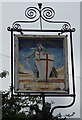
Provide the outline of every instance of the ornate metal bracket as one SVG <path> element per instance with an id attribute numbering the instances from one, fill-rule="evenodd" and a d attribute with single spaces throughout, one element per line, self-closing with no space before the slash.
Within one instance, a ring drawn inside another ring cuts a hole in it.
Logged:
<path id="1" fill-rule="evenodd" d="M 75 28 L 71 28 L 71 24 L 69 22 L 63 21 L 51 21 L 51 19 L 53 19 L 55 15 L 55 11 L 50 7 L 46 7 L 42 8 L 42 3 L 38 3 L 39 8 L 33 7 L 29 7 L 25 10 L 25 14 L 26 18 L 30 19 L 28 20 L 24 21 L 26 20 L 22 21 L 16 21 L 12 24 L 12 28 L 8 27 L 8 31 L 11 31 L 13 29 L 15 31 L 19 31 L 20 33 L 23 29 L 21 24 L 31 23 L 38 22 L 36 21 L 40 20 L 40 31 L 42 31 L 42 25 L 43 27 L 42 22 L 44 21 L 50 23 L 59 24 L 63 24 L 61 28 L 61 33 L 70 31 L 74 32 L 75 30 Z M 26 31 L 25 28 L 24 31 Z"/>
<path id="2" fill-rule="evenodd" d="M 15 96 L 13 90 L 13 32 L 21 32 L 19 33 L 23 34 L 23 32 L 57 32 L 59 35 L 63 33 L 68 32 L 70 33 L 70 37 L 71 51 L 71 58 L 72 70 L 72 74 L 73 90 L 73 94 L 61 94 L 63 95 L 59 94 L 56 94 L 53 96 L 58 97 L 72 97 L 73 99 L 73 100 L 69 105 L 61 106 L 54 106 L 56 107 L 52 108 L 51 113 L 52 114 L 55 109 L 61 108 L 65 108 L 70 107 L 74 104 L 75 100 L 75 89 L 74 74 L 74 68 L 73 53 L 72 37 L 72 32 L 75 32 L 75 28 L 71 28 L 71 24 L 69 22 L 63 21 L 54 21 L 50 20 L 53 19 L 55 15 L 55 11 L 50 7 L 46 7 L 42 8 L 42 3 L 38 3 L 39 8 L 33 7 L 29 7 L 25 10 L 25 14 L 26 18 L 30 19 L 29 20 L 19 21 L 15 21 L 12 25 L 12 27 L 8 27 L 7 30 L 10 31 L 11 31 L 11 88 L 12 94 L 11 92 L 12 97 Z M 62 24 L 61 28 L 58 30 L 59 29 L 51 30 L 44 30 L 43 27 L 43 21 L 46 22 L 56 24 Z M 22 24 L 33 23 L 38 22 L 36 21 L 41 21 L 39 22 L 40 24 L 40 29 L 27 29 L 22 27 Z M 42 95 L 43 99 L 43 107 L 45 103 L 45 95 Z M 20 96 L 19 94 L 18 96 Z"/>

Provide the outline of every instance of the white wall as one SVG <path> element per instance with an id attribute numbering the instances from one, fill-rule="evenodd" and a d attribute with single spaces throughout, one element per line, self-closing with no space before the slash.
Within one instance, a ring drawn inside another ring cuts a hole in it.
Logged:
<path id="1" fill-rule="evenodd" d="M 82 61 L 81 63 L 82 59 L 82 45 L 81 47 L 82 43 L 82 1 L 80 4 L 80 78 L 81 76 L 80 83 L 80 94 L 81 92 L 80 97 L 80 116 L 81 120 L 82 120 Z"/>

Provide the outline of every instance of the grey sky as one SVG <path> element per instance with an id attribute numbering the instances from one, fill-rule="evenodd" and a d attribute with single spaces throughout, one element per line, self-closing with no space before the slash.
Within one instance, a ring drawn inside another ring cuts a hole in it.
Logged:
<path id="1" fill-rule="evenodd" d="M 73 107 L 69 109 L 66 109 L 65 111 L 61 109 L 62 110 L 58 109 L 59 110 L 55 111 L 55 114 L 57 114 L 57 112 L 62 112 L 64 114 L 70 113 L 71 114 L 74 110 L 76 114 L 75 114 L 74 118 L 75 117 L 80 117 L 80 77 L 79 79 L 80 73 L 80 3 L 70 2 L 67 3 L 63 2 L 55 2 L 51 3 L 45 2 L 44 4 L 43 2 L 43 7 L 48 6 L 52 7 L 56 12 L 56 14 L 54 18 L 54 20 L 64 20 L 70 22 L 71 26 L 76 28 L 76 32 L 73 35 L 74 54 L 75 69 L 75 73 L 76 91 L 76 101 L 75 105 L 71 106 Z M 37 6 L 37 2 L 35 3 L 23 3 L 25 2 L 19 3 L 19 2 L 17 3 L 13 2 L 15 3 L 10 2 L 12 3 L 6 2 L 8 3 L 3 2 L 5 3 L 2 3 L 2 54 L 7 56 L 2 56 L 3 66 L 2 70 L 8 70 L 10 73 L 10 59 L 11 61 L 10 54 L 10 47 L 11 49 L 10 42 L 10 34 L 7 30 L 8 25 L 9 26 L 11 27 L 13 22 L 17 20 L 26 20 L 28 19 L 24 16 L 24 12 L 26 8 L 30 6 L 34 6 L 39 7 Z M 61 98 L 60 99 L 56 98 L 48 98 L 48 101 L 54 101 L 56 106 L 56 104 L 62 104 L 64 103 L 67 104 L 72 100 L 68 99 L 69 100 Z M 2 89 L 8 89 L 10 85 L 10 81 L 11 75 L 7 76 L 7 79 L 3 78 L 2 80 L 3 84 L 2 85 Z M 45 29 L 47 25 L 47 29 L 49 28 L 54 29 L 53 23 L 52 25 L 48 25 L 48 23 L 42 24 L 45 26 L 43 26 Z M 37 28 L 40 26 L 36 23 L 34 24 L 28 25 L 28 28 L 33 27 L 33 28 Z M 69 59 L 69 75 L 70 73 L 71 74 L 70 70 L 71 63 Z M 69 57 L 70 55 L 70 45 L 69 47 Z M 71 75 L 70 74 L 70 79 L 71 79 Z M 69 45 L 69 41 L 68 39 L 68 43 Z M 58 25 L 57 27 L 59 27 Z M 61 100 L 61 103 L 60 102 Z"/>

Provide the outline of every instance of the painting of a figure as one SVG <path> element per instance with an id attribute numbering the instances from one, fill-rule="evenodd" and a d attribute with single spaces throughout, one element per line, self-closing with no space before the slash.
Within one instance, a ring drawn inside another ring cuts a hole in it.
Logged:
<path id="1" fill-rule="evenodd" d="M 66 36 L 58 36 L 34 35 L 15 35 L 14 43 L 15 43 L 15 70 L 16 83 L 15 81 L 16 86 L 16 90 L 20 91 L 24 91 L 31 92 L 29 91 L 40 92 L 55 92 L 53 91 L 60 92 L 68 92 L 68 75 L 67 77 L 68 71 L 67 64 L 68 60 L 67 55 L 67 40 Z"/>

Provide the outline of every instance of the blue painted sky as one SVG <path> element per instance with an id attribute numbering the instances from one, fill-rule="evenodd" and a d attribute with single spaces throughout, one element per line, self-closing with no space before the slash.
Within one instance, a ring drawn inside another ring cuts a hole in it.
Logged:
<path id="1" fill-rule="evenodd" d="M 34 70 L 35 66 L 34 59 L 32 55 L 28 60 L 25 60 L 26 57 L 31 54 L 36 47 L 38 43 L 40 44 L 35 38 L 35 41 L 32 37 L 32 39 L 28 40 L 30 39 L 25 40 L 27 39 L 22 39 L 24 40 L 20 39 L 19 42 L 19 63 L 23 64 L 25 68 L 26 69 L 30 69 Z M 54 65 L 57 69 L 57 67 L 62 67 L 64 64 L 63 53 L 64 55 L 63 50 L 63 40 L 54 40 L 54 39 L 49 41 L 51 42 L 49 43 L 48 44 L 46 39 L 44 43 L 44 39 L 41 40 L 40 40 L 43 47 L 49 52 L 54 54 Z"/>

